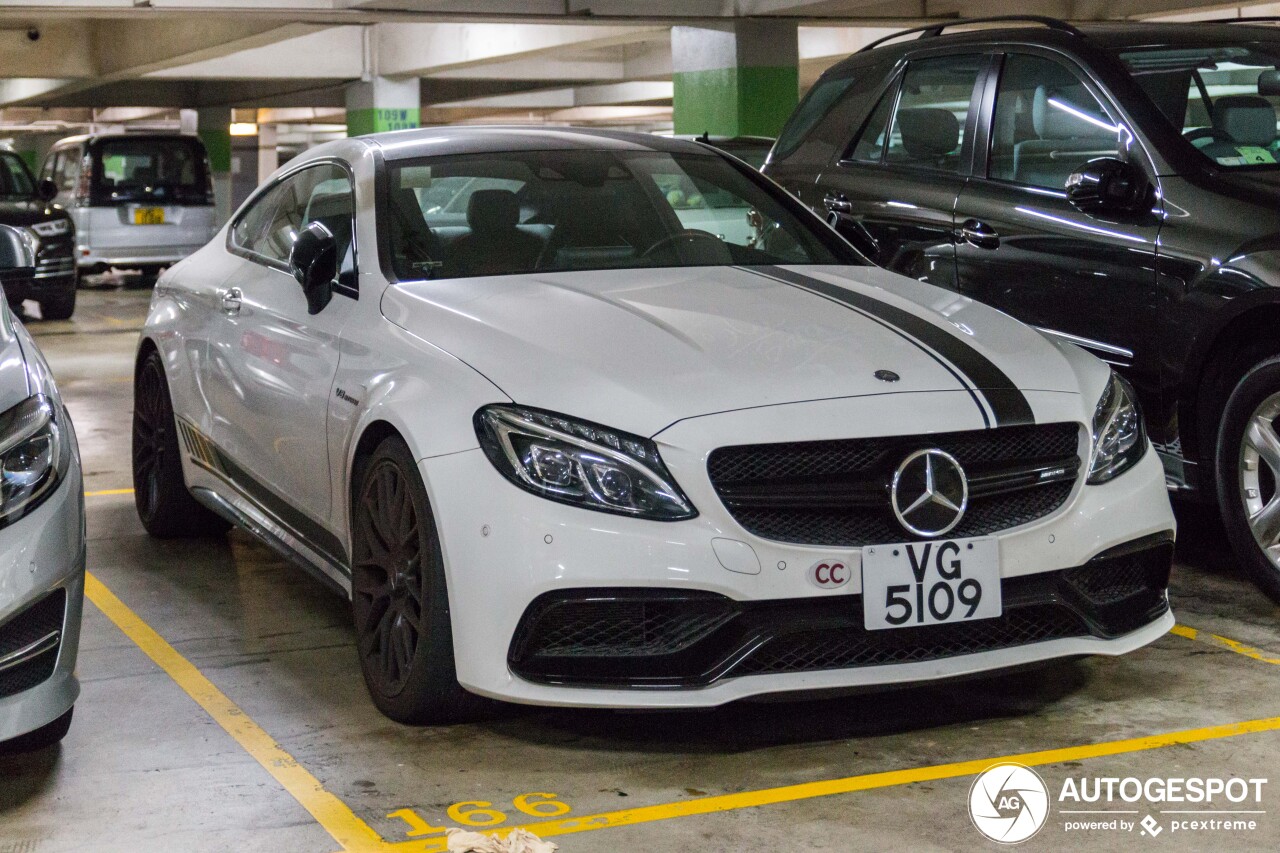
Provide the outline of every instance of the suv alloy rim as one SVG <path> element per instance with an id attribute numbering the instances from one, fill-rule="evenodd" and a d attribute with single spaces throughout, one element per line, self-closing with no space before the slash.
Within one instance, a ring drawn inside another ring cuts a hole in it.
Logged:
<path id="1" fill-rule="evenodd" d="M 1280 416 L 1280 392 L 1266 398 L 1254 411 L 1247 423 L 1241 443 L 1239 459 L 1240 491 L 1247 519 L 1255 540 L 1271 564 L 1280 569 L 1280 457 L 1280 434 L 1277 434 L 1275 423 Z"/>
<path id="2" fill-rule="evenodd" d="M 422 559 L 423 555 L 417 515 L 408 484 L 398 466 L 390 460 L 381 459 L 365 480 L 357 510 L 353 581 L 360 638 L 360 651 L 368 672 L 384 695 L 395 696 L 403 690 L 412 668 L 423 632 L 424 590 Z"/>

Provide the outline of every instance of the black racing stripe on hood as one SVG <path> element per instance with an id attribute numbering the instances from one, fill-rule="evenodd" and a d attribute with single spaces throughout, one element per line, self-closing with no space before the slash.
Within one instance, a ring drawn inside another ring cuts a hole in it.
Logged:
<path id="1" fill-rule="evenodd" d="M 973 396 L 982 396 L 995 419 L 995 426 L 1011 426 L 1035 423 L 1033 412 L 1025 396 L 1012 380 L 989 359 L 955 335 L 924 318 L 856 291 L 778 266 L 761 266 L 748 269 L 836 301 L 874 318 L 903 335 L 939 360 L 953 373 L 957 370 L 964 376 L 958 377 Z"/>

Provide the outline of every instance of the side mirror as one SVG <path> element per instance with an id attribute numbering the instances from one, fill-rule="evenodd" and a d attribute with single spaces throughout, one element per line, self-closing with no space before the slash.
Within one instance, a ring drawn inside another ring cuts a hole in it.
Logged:
<path id="1" fill-rule="evenodd" d="M 1068 202 L 1085 214 L 1137 215 L 1150 210 L 1152 185 L 1140 168 L 1130 163 L 1110 156 L 1090 160 L 1067 178 L 1066 187 Z"/>
<path id="2" fill-rule="evenodd" d="M 46 179 L 42 179 L 37 183 L 36 194 L 39 199 L 47 202 L 53 200 L 58 195 L 59 191 L 58 186 L 52 180 Z"/>
<path id="3" fill-rule="evenodd" d="M 332 299 L 334 282 L 338 271 L 338 255 L 336 238 L 321 222 L 311 222 L 300 232 L 291 249 L 289 262 L 290 270 L 301 286 L 307 300 L 309 314 L 316 314 L 323 310 Z"/>
<path id="4" fill-rule="evenodd" d="M 35 248 L 29 236 L 23 231 L 11 226 L 0 225 L 0 274 L 6 279 L 33 275 L 35 266 Z"/>

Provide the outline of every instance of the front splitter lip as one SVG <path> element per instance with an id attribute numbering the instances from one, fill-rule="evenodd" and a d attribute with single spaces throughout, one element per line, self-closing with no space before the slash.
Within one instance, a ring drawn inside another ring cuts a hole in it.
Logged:
<path id="1" fill-rule="evenodd" d="M 614 709 L 637 708 L 709 708 L 744 699 L 773 695 L 854 688 L 909 686 L 976 675 L 990 674 L 1056 659 L 1084 656 L 1120 656 L 1140 649 L 1168 633 L 1176 623 L 1173 614 L 1167 610 L 1160 618 L 1128 634 L 1108 640 L 1090 637 L 1066 638 L 930 661 L 777 675 L 756 675 L 728 678 L 703 688 L 674 690 L 616 690 L 532 684 L 513 675 L 505 689 L 497 691 L 464 684 L 468 691 L 511 703 L 566 707 Z"/>

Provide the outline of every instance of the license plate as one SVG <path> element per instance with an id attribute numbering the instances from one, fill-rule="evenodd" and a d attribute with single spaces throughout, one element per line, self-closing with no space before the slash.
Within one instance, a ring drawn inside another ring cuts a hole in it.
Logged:
<path id="1" fill-rule="evenodd" d="M 147 207 L 145 208 L 137 208 L 134 212 L 134 224 L 139 225 L 157 225 L 164 224 L 165 220 L 165 213 L 164 208 L 158 207 Z"/>
<path id="2" fill-rule="evenodd" d="M 876 630 L 971 621 L 999 617 L 1002 611 L 998 542 L 994 537 L 868 546 L 862 550 L 862 579 L 865 629 Z"/>

